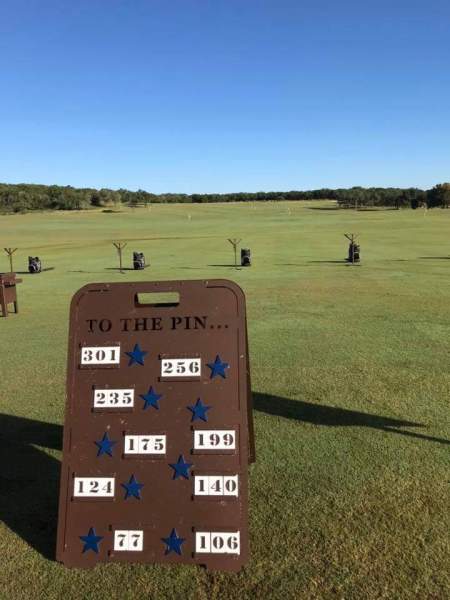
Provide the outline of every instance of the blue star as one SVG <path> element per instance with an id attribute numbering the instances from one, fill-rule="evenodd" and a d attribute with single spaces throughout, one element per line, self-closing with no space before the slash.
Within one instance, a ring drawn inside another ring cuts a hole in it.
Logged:
<path id="1" fill-rule="evenodd" d="M 224 378 L 226 377 L 225 373 L 225 369 L 229 369 L 229 364 L 221 361 L 221 360 L 218 354 L 215 359 L 214 363 L 208 363 L 207 366 L 211 369 L 211 373 L 210 377 L 211 379 L 215 377 L 216 375 L 220 375 L 223 379 Z"/>
<path id="2" fill-rule="evenodd" d="M 135 345 L 132 351 L 126 353 L 130 358 L 128 365 L 129 366 L 133 365 L 135 363 L 143 366 L 144 364 L 144 357 L 149 353 L 146 351 L 141 350 L 139 344 L 135 344 Z"/>
<path id="3" fill-rule="evenodd" d="M 211 407 L 203 404 L 200 398 L 198 398 L 196 404 L 192 406 L 186 407 L 193 413 L 191 421 L 192 422 L 200 419 L 206 422 L 207 421 L 207 417 L 206 413 Z"/>
<path id="4" fill-rule="evenodd" d="M 182 554 L 181 544 L 185 542 L 185 539 L 178 537 L 176 530 L 172 529 L 170 536 L 167 538 L 161 538 L 163 542 L 168 546 L 165 551 L 165 555 L 169 554 L 173 551 L 180 555 Z"/>
<path id="5" fill-rule="evenodd" d="M 98 546 L 99 542 L 103 539 L 103 536 L 97 536 L 93 527 L 92 526 L 89 530 L 88 534 L 83 536 L 78 537 L 84 542 L 83 553 L 87 551 L 91 550 L 98 554 Z"/>
<path id="6" fill-rule="evenodd" d="M 144 484 L 138 483 L 133 474 L 128 483 L 124 483 L 120 484 L 126 489 L 125 501 L 128 497 L 132 496 L 141 500 L 140 491 Z"/>
<path id="7" fill-rule="evenodd" d="M 177 479 L 181 476 L 185 478 L 185 479 L 189 479 L 189 468 L 193 466 L 193 465 L 184 461 L 184 456 L 180 455 L 176 464 L 168 465 L 174 469 L 174 474 L 173 479 Z"/>
<path id="8" fill-rule="evenodd" d="M 159 410 L 159 407 L 158 400 L 162 398 L 163 395 L 157 394 L 153 389 L 151 386 L 147 394 L 141 395 L 140 396 L 144 401 L 145 403 L 142 410 L 146 410 L 149 406 L 153 406 L 154 408 Z"/>
<path id="9" fill-rule="evenodd" d="M 112 450 L 113 446 L 118 442 L 109 440 L 108 435 L 106 431 L 102 439 L 103 440 L 97 441 L 95 443 L 99 449 L 97 454 L 97 458 L 103 454 L 107 454 L 112 457 Z"/>

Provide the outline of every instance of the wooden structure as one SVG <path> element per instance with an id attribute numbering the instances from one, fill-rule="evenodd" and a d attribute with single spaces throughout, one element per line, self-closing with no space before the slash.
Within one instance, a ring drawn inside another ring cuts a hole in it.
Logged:
<path id="1" fill-rule="evenodd" d="M 347 262 L 353 264 L 360 263 L 360 248 L 359 244 L 356 244 L 356 234 L 344 234 L 346 238 L 350 241 L 348 252 Z"/>
<path id="2" fill-rule="evenodd" d="M 123 273 L 122 256 L 122 252 L 125 247 L 126 247 L 127 243 L 125 242 L 113 242 L 113 244 L 116 248 L 118 253 L 119 259 L 119 269 L 121 273 Z"/>
<path id="3" fill-rule="evenodd" d="M 8 315 L 8 304 L 14 304 L 14 312 L 18 314 L 18 305 L 16 288 L 16 284 L 22 282 L 22 279 L 16 279 L 16 274 L 11 272 L 7 273 L 0 274 L 0 305 L 2 312 L 2 316 L 7 317 Z"/>
<path id="4" fill-rule="evenodd" d="M 233 247 L 234 251 L 234 265 L 236 269 L 238 267 L 237 260 L 237 247 L 241 240 L 242 239 L 233 238 L 228 239 L 228 240 Z"/>
<path id="5" fill-rule="evenodd" d="M 10 267 L 10 271 L 11 273 L 14 272 L 13 263 L 13 255 L 17 250 L 17 248 L 8 247 L 7 249 L 5 246 L 4 250 L 8 257 L 9 257 Z"/>

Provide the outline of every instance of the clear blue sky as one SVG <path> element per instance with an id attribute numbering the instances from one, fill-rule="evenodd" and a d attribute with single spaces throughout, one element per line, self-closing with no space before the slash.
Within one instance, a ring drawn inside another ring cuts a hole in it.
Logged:
<path id="1" fill-rule="evenodd" d="M 303 189 L 364 185 L 429 187 L 450 177 L 450 0 L 309 0 L 238 0 L 10 0 L 0 4 L 0 181 L 137 189 L 157 192 L 214 192 Z"/>

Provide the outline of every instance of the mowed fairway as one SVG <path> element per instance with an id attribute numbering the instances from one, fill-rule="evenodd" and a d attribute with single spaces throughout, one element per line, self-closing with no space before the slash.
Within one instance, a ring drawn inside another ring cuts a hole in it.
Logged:
<path id="1" fill-rule="evenodd" d="M 147 598 L 206 599 L 246 598 L 447 599 L 449 592 L 449 507 L 448 484 L 449 453 L 450 211 L 336 211 L 332 203 L 280 203 L 260 204 L 162 205 L 108 214 L 100 211 L 29 214 L 0 217 L 1 246 L 20 247 L 15 256 L 15 270 L 26 271 L 28 254 L 41 256 L 43 266 L 56 268 L 36 276 L 25 275 L 19 288 L 20 314 L 0 320 L 0 434 L 1 598 L 87 598 L 104 599 Z M 229 278 L 241 285 L 247 297 L 257 455 L 257 463 L 250 468 L 250 564 L 238 574 L 215 573 L 192 567 L 102 565 L 91 571 L 69 570 L 54 561 L 59 475 L 65 395 L 65 380 L 69 302 L 73 293 L 87 282 L 186 279 Z M 128 267 L 132 249 L 144 252 L 152 267 L 142 272 L 116 272 L 117 259 L 111 240 L 128 240 L 125 254 Z M 242 238 L 242 246 L 251 248 L 254 261 L 252 268 L 234 270 L 229 237 Z M 359 234 L 363 264 L 354 267 L 338 262 L 347 252 L 346 231 Z M 1 254 L 0 271 L 9 271 L 6 255 Z"/>

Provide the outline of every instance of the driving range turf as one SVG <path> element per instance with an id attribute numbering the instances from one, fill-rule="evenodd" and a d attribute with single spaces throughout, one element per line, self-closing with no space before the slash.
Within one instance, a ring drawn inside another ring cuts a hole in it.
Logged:
<path id="1" fill-rule="evenodd" d="M 156 598 L 205 599 L 250 598 L 387 598 L 447 598 L 449 593 L 449 507 L 448 484 L 449 450 L 450 210 L 387 210 L 365 211 L 335 210 L 333 203 L 280 203 L 257 204 L 159 205 L 114 213 L 98 211 L 41 213 L 0 217 L 1 245 L 16 247 L 15 270 L 26 271 L 28 255 L 38 255 L 51 270 L 37 275 L 24 274 L 18 289 L 21 313 L 0 320 L 0 438 L 1 442 L 0 497 L 1 598 L 92 598 L 99 599 Z M 88 571 L 67 569 L 54 561 L 64 402 L 69 300 L 74 292 L 88 282 L 198 279 L 228 278 L 243 286 L 247 299 L 257 461 L 250 469 L 250 562 L 239 574 L 218 573 L 183 565 L 173 567 L 107 564 Z M 112 241 L 127 240 L 126 267 L 131 267 L 131 250 L 143 251 L 152 266 L 144 271 L 119 273 Z M 253 267 L 235 270 L 229 237 L 242 238 L 242 246 L 252 249 Z M 343 263 L 348 244 L 343 233 L 359 233 L 362 265 L 352 267 Z M 1 254 L 0 271 L 9 271 L 6 255 Z"/>

